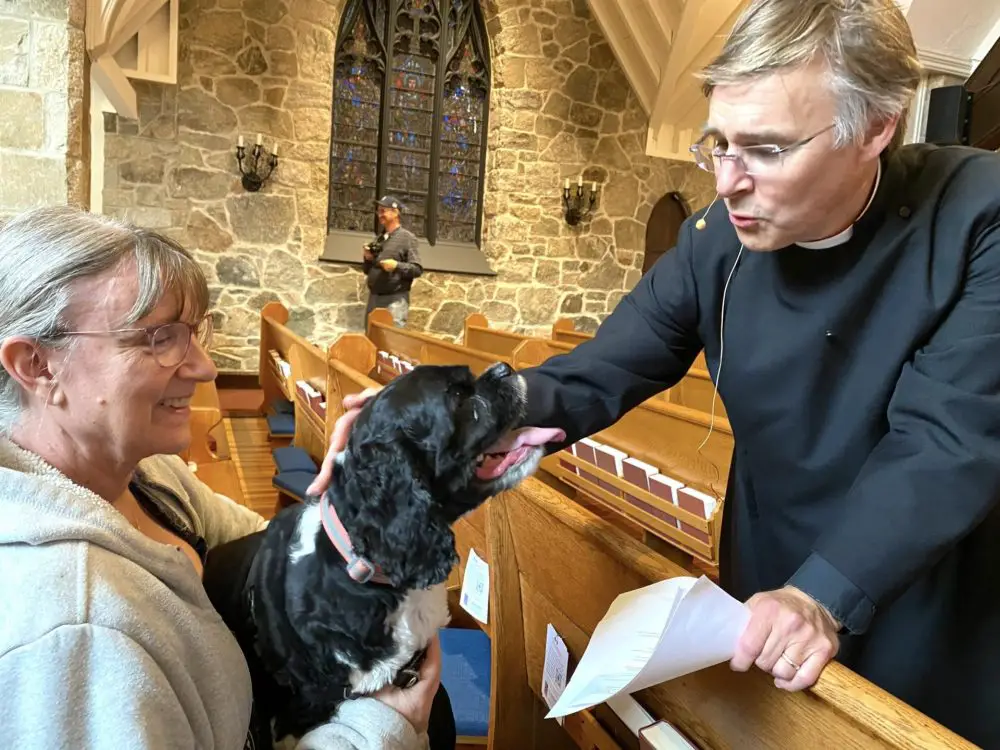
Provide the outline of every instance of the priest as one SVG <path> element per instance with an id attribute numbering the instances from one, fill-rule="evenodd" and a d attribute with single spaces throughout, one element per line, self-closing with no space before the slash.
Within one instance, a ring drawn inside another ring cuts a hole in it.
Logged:
<path id="1" fill-rule="evenodd" d="M 703 72 L 710 111 L 703 137 L 691 148 L 699 166 L 714 173 L 719 198 L 682 227 L 676 247 L 662 257 L 600 327 L 592 340 L 527 372 L 529 415 L 524 429 L 499 448 L 549 440 L 553 450 L 610 426 L 634 406 L 679 382 L 702 349 L 732 427 L 735 445 L 723 515 L 721 583 L 733 595 L 749 602 L 752 615 L 731 667 L 764 669 L 782 689 L 798 690 L 812 685 L 833 658 L 982 747 L 1000 747 L 1000 172 L 1000 155 L 963 147 L 899 146 L 919 69 L 909 29 L 894 0 L 760 0 L 750 3 L 715 61 Z"/>

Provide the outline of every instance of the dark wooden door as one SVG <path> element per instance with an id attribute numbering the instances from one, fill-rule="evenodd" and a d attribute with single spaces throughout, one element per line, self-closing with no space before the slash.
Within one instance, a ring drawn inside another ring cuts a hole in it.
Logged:
<path id="1" fill-rule="evenodd" d="M 682 196 L 676 192 L 670 192 L 662 197 L 653 207 L 646 229 L 644 258 L 642 270 L 643 275 L 647 272 L 661 255 L 675 246 L 681 225 L 690 214 L 689 210 Z"/>

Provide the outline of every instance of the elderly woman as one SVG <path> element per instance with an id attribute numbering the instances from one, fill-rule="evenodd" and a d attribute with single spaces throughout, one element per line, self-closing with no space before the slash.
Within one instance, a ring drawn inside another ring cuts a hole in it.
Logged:
<path id="1" fill-rule="evenodd" d="M 200 578 L 204 556 L 210 547 L 262 528 L 264 519 L 201 484 L 176 454 L 189 444 L 190 399 L 198 383 L 213 380 L 217 373 L 207 353 L 212 328 L 206 279 L 193 257 L 166 237 L 116 221 L 65 207 L 37 209 L 14 218 L 0 229 L 0 662 L 0 720 L 4 746 L 23 748 L 242 748 L 248 737 L 252 700 L 248 667 L 236 642 L 208 600 Z M 440 663 L 437 653 L 417 687 L 350 702 L 306 747 L 422 748 Z"/>

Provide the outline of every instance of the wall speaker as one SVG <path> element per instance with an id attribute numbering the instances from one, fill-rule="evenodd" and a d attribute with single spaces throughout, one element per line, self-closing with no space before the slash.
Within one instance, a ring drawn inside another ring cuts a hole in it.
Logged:
<path id="1" fill-rule="evenodd" d="M 953 85 L 931 89 L 929 96 L 925 142 L 940 145 L 969 145 L 969 117 L 972 96 L 963 85 Z"/>

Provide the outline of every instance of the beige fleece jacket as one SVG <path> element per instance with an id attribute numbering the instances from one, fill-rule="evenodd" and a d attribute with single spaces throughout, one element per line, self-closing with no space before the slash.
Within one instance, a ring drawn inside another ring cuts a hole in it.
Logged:
<path id="1" fill-rule="evenodd" d="M 241 650 L 208 599 L 196 570 L 180 549 L 153 541 L 132 527 L 108 502 L 74 483 L 33 454 L 0 437 L 0 732 L 4 746 L 20 750 L 65 748 L 105 750 L 242 749 L 246 740 L 251 708 L 251 683 Z M 208 489 L 177 456 L 154 456 L 140 463 L 136 479 L 169 503 L 173 512 L 210 547 L 265 527 L 263 517 Z M 376 701 L 364 698 L 313 738 L 330 750 L 388 747 L 405 749 L 422 747 L 425 742 L 400 715 Z"/>

